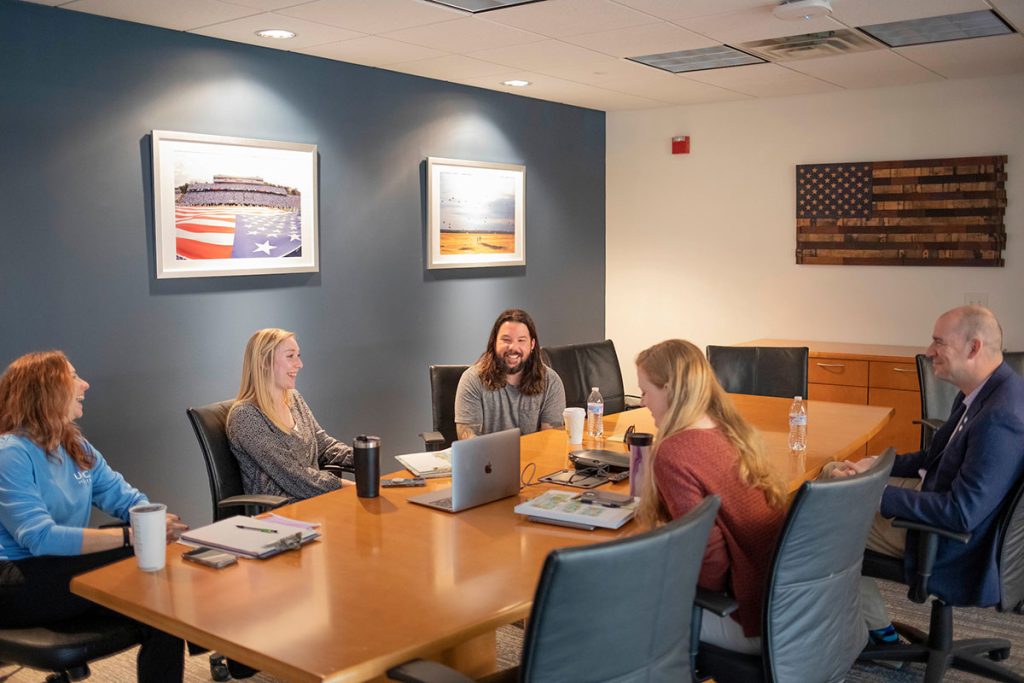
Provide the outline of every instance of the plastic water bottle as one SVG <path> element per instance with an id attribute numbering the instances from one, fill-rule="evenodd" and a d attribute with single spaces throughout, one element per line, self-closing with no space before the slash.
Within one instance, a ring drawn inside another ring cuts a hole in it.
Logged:
<path id="1" fill-rule="evenodd" d="M 789 432 L 788 443 L 791 452 L 799 454 L 805 451 L 806 447 L 807 429 L 807 417 L 806 406 L 801 396 L 795 396 L 789 412 Z"/>
<path id="2" fill-rule="evenodd" d="M 589 395 L 587 401 L 587 435 L 593 438 L 598 438 L 603 436 L 603 420 L 604 404 L 602 395 L 597 387 L 593 387 Z"/>

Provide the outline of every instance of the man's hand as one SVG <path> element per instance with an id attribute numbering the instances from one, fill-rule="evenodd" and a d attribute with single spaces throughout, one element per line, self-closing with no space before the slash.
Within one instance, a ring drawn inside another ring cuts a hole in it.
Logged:
<path id="1" fill-rule="evenodd" d="M 874 464 L 878 456 L 873 456 L 854 462 L 849 460 L 837 463 L 830 468 L 828 474 L 828 478 L 840 478 L 857 475 L 868 471 Z"/>

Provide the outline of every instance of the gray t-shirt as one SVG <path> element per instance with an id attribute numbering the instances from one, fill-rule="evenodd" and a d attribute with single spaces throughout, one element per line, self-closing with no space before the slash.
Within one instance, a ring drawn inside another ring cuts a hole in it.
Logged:
<path id="1" fill-rule="evenodd" d="M 463 373 L 459 383 L 455 401 L 455 423 L 469 425 L 482 425 L 481 435 L 518 427 L 523 435 L 539 431 L 542 422 L 560 428 L 563 423 L 563 412 L 566 406 L 564 387 L 560 378 L 550 367 L 545 366 L 546 379 L 543 391 L 533 396 L 521 394 L 517 386 L 508 385 L 496 390 L 487 389 L 481 378 L 478 365 L 474 364 Z"/>

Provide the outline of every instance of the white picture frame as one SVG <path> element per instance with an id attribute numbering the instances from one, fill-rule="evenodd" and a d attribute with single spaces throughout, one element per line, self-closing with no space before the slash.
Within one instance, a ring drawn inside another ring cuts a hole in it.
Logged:
<path id="1" fill-rule="evenodd" d="M 427 269 L 526 266 L 525 238 L 525 165 L 427 157 Z"/>
<path id="2" fill-rule="evenodd" d="M 319 272 L 317 145 L 158 130 L 152 133 L 152 151 L 156 277 L 160 279 Z"/>

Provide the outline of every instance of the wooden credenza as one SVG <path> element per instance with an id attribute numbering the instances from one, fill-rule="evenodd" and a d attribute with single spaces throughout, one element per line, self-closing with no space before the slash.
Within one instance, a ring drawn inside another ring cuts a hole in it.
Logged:
<path id="1" fill-rule="evenodd" d="M 920 426 L 912 422 L 920 417 L 920 392 L 914 355 L 926 351 L 919 347 L 797 340 L 759 339 L 739 344 L 743 346 L 778 346 L 809 347 L 808 399 L 892 407 L 895 411 L 892 421 L 865 446 L 865 454 L 875 454 L 892 445 L 899 453 L 918 450 L 920 442 Z"/>

